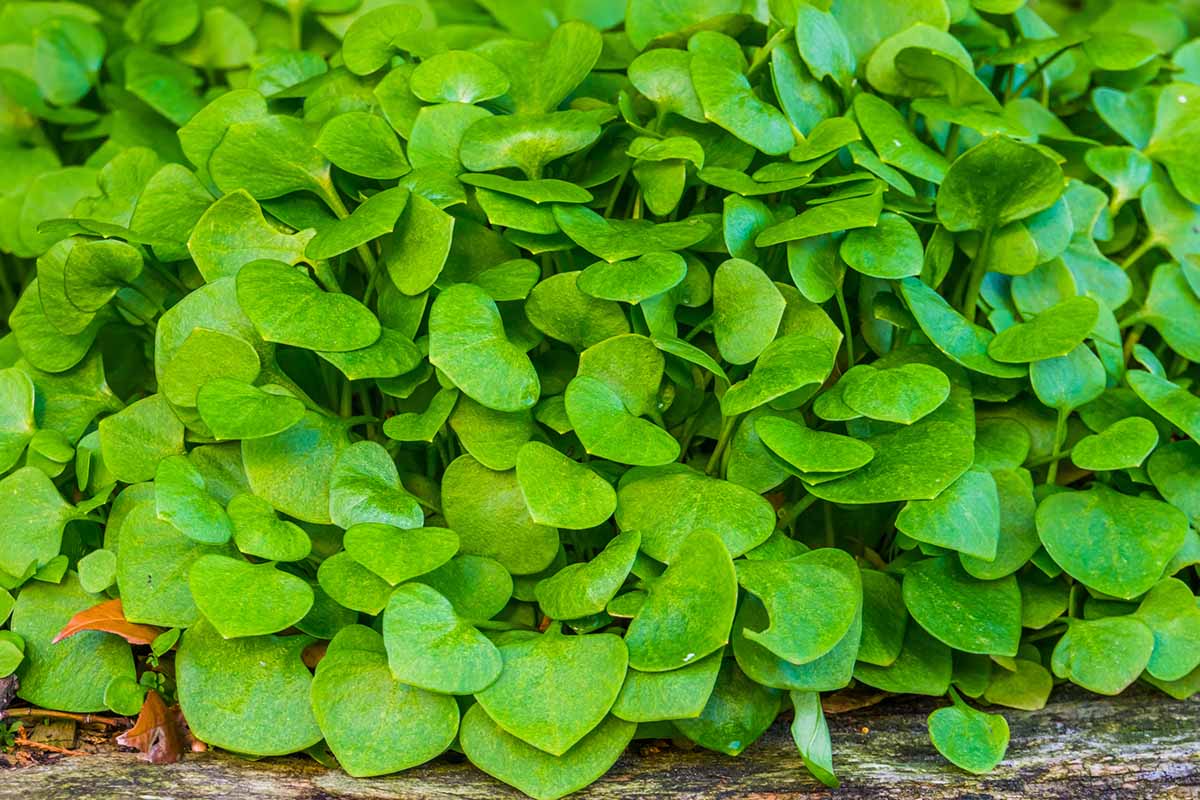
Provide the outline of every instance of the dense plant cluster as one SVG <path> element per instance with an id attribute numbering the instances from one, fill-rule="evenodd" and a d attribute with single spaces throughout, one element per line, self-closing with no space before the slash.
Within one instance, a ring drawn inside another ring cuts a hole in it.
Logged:
<path id="1" fill-rule="evenodd" d="M 538 798 L 557 798 L 603 776 L 634 737 L 678 738 L 736 756 L 786 712 L 800 753 L 818 779 L 836 785 L 820 694 L 853 685 L 951 698 L 928 719 L 932 744 L 959 767 L 982 773 L 1003 759 L 1009 732 L 998 708 L 1040 709 L 1057 681 L 1112 695 L 1140 679 L 1179 699 L 1200 690 L 1200 609 L 1195 596 L 1200 498 L 1200 96 L 1200 17 L 1187 2 L 969 0 L 293 0 L 102 0 L 0 4 L 0 276 L 9 329 L 0 348 L 0 676 L 17 674 L 23 701 L 52 710 L 137 712 L 177 702 L 197 739 L 253 756 L 309 751 L 359 777 L 404 770 L 454 747 L 484 771 Z"/>

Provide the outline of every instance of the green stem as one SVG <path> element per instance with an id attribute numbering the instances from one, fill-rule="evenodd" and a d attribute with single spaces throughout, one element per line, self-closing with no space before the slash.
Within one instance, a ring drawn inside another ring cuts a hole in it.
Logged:
<path id="1" fill-rule="evenodd" d="M 946 157 L 952 160 L 955 158 L 955 152 L 957 148 L 961 127 L 957 123 L 952 123 L 948 134 L 944 153 Z"/>
<path id="2" fill-rule="evenodd" d="M 291 46 L 295 50 L 301 50 L 303 46 L 302 34 L 303 24 L 303 10 L 300 3 L 296 2 L 288 2 L 288 12 L 290 20 Z"/>
<path id="3" fill-rule="evenodd" d="M 778 515 L 779 523 L 781 527 L 791 528 L 802 513 L 814 504 L 818 498 L 812 494 L 806 494 L 806 495 L 792 502 L 785 505 L 779 510 Z"/>
<path id="4" fill-rule="evenodd" d="M 1059 451 L 1065 436 L 1068 412 L 1059 408 L 1056 423 L 1053 446 L 1045 484 L 1054 486 L 1057 476 L 1058 465 L 1061 459 L 1065 454 Z"/>
<path id="5" fill-rule="evenodd" d="M 1153 236 L 1148 236 L 1132 251 L 1124 258 L 1120 264 L 1121 270 L 1127 270 L 1131 267 L 1143 256 L 1158 244 L 1158 239 Z"/>
<path id="6" fill-rule="evenodd" d="M 113 300 L 116 306 L 121 310 L 141 323 L 152 331 L 155 329 L 155 323 L 153 319 L 148 319 L 118 296 L 114 296 Z"/>
<path id="7" fill-rule="evenodd" d="M 1047 68 L 1070 49 L 1071 46 L 1062 48 L 1051 55 L 1044 61 L 1039 63 L 1037 67 L 1029 73 L 1021 83 L 1014 89 L 1005 95 L 1005 101 L 1006 103 L 1015 97 L 1019 97 L 1024 90 Z"/>
<path id="8" fill-rule="evenodd" d="M 970 265 L 969 280 L 961 309 L 968 321 L 974 322 L 979 297 L 983 281 L 986 276 L 993 231 L 990 227 L 984 231 L 975 256 Z"/>
<path id="9" fill-rule="evenodd" d="M 716 470 L 720 462 L 721 457 L 727 446 L 733 432 L 738 416 L 737 415 L 729 417 L 724 417 L 720 434 L 713 451 L 709 458 L 705 468 L 706 474 L 712 475 Z"/>
<path id="10" fill-rule="evenodd" d="M 852 327 L 848 310 L 845 300 L 843 289 L 839 286 L 835 292 L 835 298 L 841 315 L 847 355 L 847 369 L 855 365 L 855 356 L 853 342 L 853 338 L 854 332 Z"/>
<path id="11" fill-rule="evenodd" d="M 687 333 L 683 338 L 683 340 L 689 342 L 700 333 L 710 327 L 713 321 L 713 317 L 712 315 L 702 320 Z"/>
<path id="12" fill-rule="evenodd" d="M 763 46 L 758 49 L 750 66 L 746 74 L 748 78 L 753 77 L 767 62 L 774 48 L 792 34 L 792 29 L 788 28 L 783 28 L 772 36 Z"/>
<path id="13" fill-rule="evenodd" d="M 320 183 L 322 198 L 340 220 L 348 218 L 350 213 L 327 175 Z M 358 246 L 355 250 L 367 271 L 369 281 L 373 279 L 377 270 L 377 261 L 366 244 Z"/>

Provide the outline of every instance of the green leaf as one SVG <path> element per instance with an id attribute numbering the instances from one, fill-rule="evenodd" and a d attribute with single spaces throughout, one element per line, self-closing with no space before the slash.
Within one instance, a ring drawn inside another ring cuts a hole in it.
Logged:
<path id="1" fill-rule="evenodd" d="M 125 615 L 128 621 L 168 627 L 188 627 L 197 623 L 199 612 L 192 597 L 187 578 L 192 564 L 203 555 L 229 553 L 229 546 L 203 545 L 185 536 L 171 525 L 158 519 L 153 500 L 136 503 L 120 524 L 117 553 L 117 583 L 121 596 Z"/>
<path id="2" fill-rule="evenodd" d="M 329 163 L 312 145 L 310 132 L 299 118 L 271 115 L 248 121 L 231 123 L 208 161 L 207 167 L 217 188 L 227 193 L 242 189 L 258 200 L 270 199 L 298 191 L 308 191 L 323 197 L 329 184 Z"/>
<path id="3" fill-rule="evenodd" d="M 238 549 L 245 554 L 272 561 L 301 561 L 309 555 L 312 545 L 308 535 L 298 526 L 288 521 L 278 519 L 270 504 L 251 494 L 238 494 L 230 500 L 226 509 L 234 527 L 234 540 Z"/>
<path id="4" fill-rule="evenodd" d="M 85 592 L 74 573 L 68 573 L 61 583 L 32 582 L 21 590 L 13 609 L 10 630 L 24 641 L 24 658 L 17 671 L 20 698 L 39 707 L 63 711 L 88 713 L 105 710 L 104 693 L 110 681 L 119 677 L 134 678 L 135 672 L 129 646 L 118 638 L 99 631 L 85 631 L 53 644 L 56 636 L 74 615 L 103 601 L 102 596 Z"/>
<path id="5" fill-rule="evenodd" d="M 536 573 L 550 565 L 560 545 L 556 528 L 534 522 L 528 510 L 515 469 L 499 472 L 488 469 L 467 454 L 456 459 L 447 468 L 442 480 L 441 495 L 442 511 L 449 527 L 459 535 L 462 552 L 494 558 L 513 574 L 520 575 Z"/>
<path id="6" fill-rule="evenodd" d="M 1051 660 L 1051 666 L 1055 676 L 1066 679 L 1095 693 L 1109 695 L 1117 695 L 1135 681 L 1149 663 L 1155 644 L 1154 632 L 1135 615 L 1087 620 L 1071 619 L 1067 630 L 1055 646 Z"/>
<path id="7" fill-rule="evenodd" d="M 832 371 L 836 356 L 835 348 L 827 342 L 802 333 L 789 333 L 768 344 L 759 356 L 749 376 L 731 386 L 720 399 L 721 411 L 727 418 L 744 413 L 809 385 L 822 383 Z"/>
<path id="8" fill-rule="evenodd" d="M 908 623 L 908 614 L 903 601 L 900 583 L 888 574 L 875 570 L 862 570 L 860 574 L 863 592 L 863 613 L 861 641 L 857 655 L 859 662 L 885 667 L 895 663 L 901 652 Z"/>
<path id="9" fill-rule="evenodd" d="M 1200 203 L 1200 174 L 1191 158 L 1190 145 L 1200 130 L 1200 122 L 1192 104 L 1200 99 L 1200 93 L 1192 83 L 1171 83 L 1163 87 L 1158 99 L 1153 130 L 1150 138 L 1144 149 L 1147 155 L 1165 166 L 1174 184 L 1181 194 L 1193 203 Z"/>
<path id="10" fill-rule="evenodd" d="M 334 463 L 329 481 L 329 517 L 335 525 L 347 529 L 365 523 L 373 523 L 405 529 L 422 527 L 424 515 L 417 501 L 402 485 L 395 463 L 384 447 L 374 442 L 363 441 L 354 443 L 339 452 Z"/>
<path id="11" fill-rule="evenodd" d="M 754 427 L 763 444 L 775 455 L 800 472 L 805 473 L 848 472 L 862 467 L 874 457 L 875 451 L 868 445 L 854 438 L 829 432 L 810 429 L 799 422 L 776 416 L 762 416 L 754 423 Z"/>
<path id="12" fill-rule="evenodd" d="M 79 309 L 86 312 L 97 311 L 108 303 L 121 288 L 133 283 L 142 272 L 143 260 L 137 249 L 119 240 L 83 241 L 73 248 L 66 262 L 65 287 L 67 299 Z"/>
<path id="13" fill-rule="evenodd" d="M 1106 378 L 1103 365 L 1087 346 L 1081 344 L 1065 356 L 1035 362 L 1030 367 L 1030 379 L 1035 395 L 1044 405 L 1066 412 L 1092 401 L 1104 391 Z"/>
<path id="14" fill-rule="evenodd" d="M 196 395 L 196 405 L 201 418 L 217 440 L 258 439 L 274 436 L 288 430 L 301 421 L 305 413 L 304 404 L 282 388 L 269 384 L 260 388 L 236 379 L 217 378 L 203 384 Z"/>
<path id="15" fill-rule="evenodd" d="M 242 338 L 198 326 L 186 337 L 162 371 L 160 378 L 160 388 L 168 401 L 176 406 L 197 407 L 199 390 L 211 381 L 252 384 L 261 372 L 260 358 L 252 343 Z"/>
<path id="16" fill-rule="evenodd" d="M 521 169 L 529 180 L 540 179 L 545 166 L 559 158 L 583 150 L 596 141 L 600 134 L 600 128 L 594 115 L 579 110 L 571 110 L 538 115 L 510 116 L 490 116 L 480 119 L 466 129 L 462 137 L 459 153 L 462 163 L 469 170 L 482 172 L 513 167 Z"/>
<path id="17" fill-rule="evenodd" d="M 774 338 L 785 307 L 783 296 L 763 271 L 748 261 L 735 258 L 723 262 L 716 271 L 713 281 L 713 332 L 723 359 L 735 364 L 749 363 L 762 354 Z"/>
<path id="18" fill-rule="evenodd" d="M 643 52 L 628 65 L 628 78 L 638 91 L 655 105 L 661 114 L 674 113 L 689 120 L 702 123 L 706 121 L 703 107 L 692 82 L 691 69 L 692 55 L 686 51 L 668 48 L 657 48 Z"/>
<path id="19" fill-rule="evenodd" d="M 351 555 L 343 551 L 326 558 L 319 566 L 317 576 L 321 588 L 335 603 L 345 608 L 375 616 L 379 615 L 387 605 L 392 589 L 388 583 L 357 562 Z"/>
<path id="20" fill-rule="evenodd" d="M 626 407 L 618 393 L 605 382 L 587 375 L 581 375 L 571 380 L 566 392 L 566 413 L 576 433 L 589 453 L 621 463 L 642 466 L 657 466 L 674 462 L 679 454 L 679 442 L 666 431 L 649 421 L 633 415 Z"/>
<path id="21" fill-rule="evenodd" d="M 233 524 L 222 506 L 209 492 L 203 475 L 186 456 L 176 455 L 165 458 L 158 463 L 154 479 L 156 510 L 159 518 L 173 526 L 187 537 L 203 544 L 224 544 L 233 537 Z"/>
<path id="22" fill-rule="evenodd" d="M 0 473 L 6 472 L 15 465 L 35 431 L 35 387 L 27 374 L 15 368 L 0 370 Z"/>
<path id="23" fill-rule="evenodd" d="M 496 778 L 539 800 L 555 800 L 590 784 L 607 772 L 624 751 L 634 735 L 637 725 L 610 716 L 563 755 L 555 756 L 539 749 L 506 732 L 487 713 L 481 705 L 475 704 L 464 716 L 459 738 L 463 751 L 474 765 Z"/>
<path id="24" fill-rule="evenodd" d="M 381 330 L 378 320 L 372 312 L 352 297 L 338 293 L 322 291 L 316 284 L 295 268 L 279 261 L 253 261 L 237 273 L 237 292 L 239 304 L 265 340 L 314 350 L 331 351 L 349 351 L 367 347 L 380 338 Z"/>
<path id="25" fill-rule="evenodd" d="M 484 690 L 500 676 L 504 664 L 500 652 L 490 641 L 456 614 L 449 601 L 435 590 L 423 584 L 410 583 L 399 587 L 392 593 L 383 617 L 383 636 L 392 673 L 402 683 L 445 694 L 473 694 Z"/>
<path id="26" fill-rule="evenodd" d="M 695 718 L 701 714 L 713 690 L 723 659 L 723 652 L 719 650 L 712 654 L 687 666 L 664 672 L 643 672 L 630 668 L 612 709 L 613 716 L 633 722 L 649 722 Z"/>
<path id="27" fill-rule="evenodd" d="M 862 608 L 862 589 L 857 568 L 844 552 L 828 548 L 809 552 L 788 561 L 756 560 L 739 562 L 737 569 L 738 580 L 742 587 L 759 598 L 766 608 L 771 624 L 763 631 L 745 630 L 744 635 L 789 662 L 803 664 L 813 661 L 831 651 L 849 631 Z"/>
<path id="28" fill-rule="evenodd" d="M 756 97 L 748 78 L 713 54 L 698 52 L 693 54 L 690 66 L 691 78 L 706 118 L 762 152 L 771 155 L 781 155 L 788 152 L 796 143 L 787 119 L 780 110 Z"/>
<path id="29" fill-rule="evenodd" d="M 330 499 L 332 475 L 338 456 L 348 445 L 345 427 L 340 420 L 324 417 L 313 412 L 305 412 L 300 421 L 277 434 L 243 441 L 241 447 L 246 475 L 253 492 L 280 511 L 303 521 L 321 524 L 330 523 Z"/>
<path id="30" fill-rule="evenodd" d="M 649 253 L 634 260 L 611 263 L 601 261 L 588 267 L 579 274 L 576 284 L 580 291 L 595 298 L 636 304 L 672 289 L 685 279 L 687 268 L 683 257 L 675 253 Z"/>
<path id="31" fill-rule="evenodd" d="M 340 169 L 355 175 L 383 180 L 398 178 L 410 172 L 411 168 L 396 136 L 385 120 L 374 114 L 362 111 L 352 111 L 332 117 L 322 128 L 313 145 L 315 149 Z"/>
<path id="32" fill-rule="evenodd" d="M 1159 266 L 1154 272 L 1146 302 L 1138 317 L 1156 329 L 1173 350 L 1189 360 L 1200 358 L 1200 335 L 1196 332 L 1200 323 L 1200 300 L 1197 296 L 1194 285 L 1187 280 L 1186 268 L 1170 261 Z"/>
<path id="33" fill-rule="evenodd" d="M 684 544 L 694 530 L 706 528 L 717 532 L 732 557 L 739 556 L 765 541 L 774 529 L 775 515 L 770 503 L 751 491 L 723 480 L 708 477 L 690 468 L 680 466 L 645 468 L 625 473 L 618 490 L 615 519 L 622 530 L 639 531 L 642 535 L 642 550 L 651 557 L 668 564 L 685 555 Z"/>
<path id="34" fill-rule="evenodd" d="M 312 677 L 301 659 L 301 652 L 314 641 L 306 636 L 275 636 L 223 639 L 211 625 L 202 622 L 185 631 L 176 656 L 176 665 L 179 703 L 195 736 L 212 745 L 237 752 L 261 756 L 286 754 L 305 749 L 319 742 L 322 735 L 312 711 L 309 697 Z M 213 697 L 223 698 L 220 706 L 210 702 Z"/>
<path id="35" fill-rule="evenodd" d="M 903 646 L 898 657 L 889 666 L 881 666 L 860 662 L 855 665 L 853 675 L 855 679 L 869 686 L 888 692 L 941 696 L 947 692 L 950 686 L 952 671 L 952 649 L 928 634 L 922 626 L 910 622 L 906 627 Z"/>
<path id="36" fill-rule="evenodd" d="M 404 4 L 387 4 L 356 17 L 343 34 L 342 57 L 348 69 L 357 75 L 369 75 L 387 64 L 397 49 L 407 49 L 404 43 L 414 41 L 413 37 L 421 22 L 421 14 L 417 9 Z"/>
<path id="37" fill-rule="evenodd" d="M 155 394 L 136 402 L 117 413 L 101 420 L 99 424 L 100 443 L 105 465 L 117 479 L 128 484 L 152 479 L 160 459 L 183 452 L 184 427 L 161 394 Z"/>
<path id="38" fill-rule="evenodd" d="M 1038 533 L 1048 553 L 1067 573 L 1091 588 L 1119 598 L 1132 599 L 1147 591 L 1160 578 L 1167 563 L 1183 544 L 1187 528 L 1187 517 L 1179 510 L 1158 500 L 1124 495 L 1098 484 L 1086 491 L 1073 491 L 1050 495 L 1041 502 L 1037 510 Z"/>
<path id="39" fill-rule="evenodd" d="M 914 278 L 906 278 L 900 283 L 901 294 L 921 329 L 936 347 L 953 361 L 973 371 L 999 378 L 1024 377 L 1024 368 L 999 362 L 990 356 L 988 350 L 994 337 L 991 333 L 969 321 L 956 311 L 936 291 Z"/>
<path id="40" fill-rule="evenodd" d="M 610 263 L 638 257 L 650 253 L 682 250 L 700 242 L 710 235 L 712 228 L 706 221 L 694 218 L 680 221 L 657 224 L 644 220 L 607 219 L 584 207 L 573 205 L 555 205 L 554 210 L 555 219 L 565 235 L 585 250 Z"/>
<path id="41" fill-rule="evenodd" d="M 531 517 L 536 523 L 571 529 L 585 529 L 600 525 L 611 516 L 616 507 L 616 495 L 609 483 L 584 465 L 579 465 L 550 446 L 537 442 L 528 442 L 519 451 L 516 461 L 516 474 Z"/>
<path id="42" fill-rule="evenodd" d="M 754 243 L 761 248 L 785 242 L 790 242 L 847 230 L 872 227 L 878 224 L 882 208 L 882 193 L 873 192 L 864 196 L 832 201 L 808 208 L 797 216 L 772 226 L 758 235 Z"/>
<path id="43" fill-rule="evenodd" d="M 581 291 L 578 284 L 583 272 L 565 272 L 542 281 L 531 291 L 526 306 L 526 314 L 532 324 L 545 334 L 582 350 L 611 337 L 627 333 L 630 327 L 621 307 L 613 301 L 596 299 Z"/>
<path id="44" fill-rule="evenodd" d="M 527 356 L 507 338 L 497 307 L 482 289 L 468 284 L 458 284 L 439 293 L 430 313 L 430 361 L 465 393 L 484 406 L 501 411 L 515 411 L 531 407 L 537 402 L 540 389 L 537 375 Z"/>
<path id="45" fill-rule="evenodd" d="M 694 719 L 675 720 L 674 724 L 679 732 L 701 746 L 731 756 L 737 756 L 767 730 L 777 715 L 779 706 L 779 691 L 754 683 L 742 672 L 734 661 L 726 659 L 723 663 L 711 696 L 700 716 Z"/>
<path id="46" fill-rule="evenodd" d="M 347 552 L 357 561 L 394 586 L 438 568 L 450 560 L 458 550 L 459 543 L 457 535 L 452 531 L 444 528 L 428 527 L 407 530 L 381 523 L 367 522 L 353 525 L 346 532 L 343 542 Z"/>
<path id="47" fill-rule="evenodd" d="M 650 582 L 646 600 L 630 624 L 625 636 L 625 642 L 629 649 L 629 667 L 645 672 L 659 672 L 684 666 L 717 650 L 727 641 L 736 606 L 737 588 L 733 564 L 721 539 L 712 531 L 703 530 L 690 534 L 677 557 L 661 576 Z"/>
<path id="48" fill-rule="evenodd" d="M 837 788 L 840 784 L 833 771 L 832 758 L 832 746 L 827 725 L 820 701 L 820 695 L 816 692 L 806 692 L 792 691 L 790 695 L 794 711 L 794 715 L 790 730 L 805 765 L 811 774 L 828 787 Z"/>
<path id="49" fill-rule="evenodd" d="M 1001 534 L 1001 511 L 997 485 L 991 473 L 978 469 L 970 469 L 934 498 L 927 500 L 911 500 L 902 508 L 896 520 L 896 529 L 921 542 L 951 549 L 987 561 L 995 559 Z"/>
<path id="50" fill-rule="evenodd" d="M 1071 460 L 1082 469 L 1093 471 L 1104 471 L 1140 467 L 1158 445 L 1159 435 L 1152 422 L 1142 417 L 1129 417 L 1115 423 L 1097 434 L 1085 437 L 1076 443 L 1071 452 Z"/>
<path id="51" fill-rule="evenodd" d="M 328 653 L 318 666 L 312 685 L 313 711 L 327 743 L 343 768 L 353 777 L 366 777 L 400 771 L 423 763 L 445 751 L 451 744 L 458 729 L 459 713 L 454 699 L 400 683 L 391 675 L 380 635 L 356 625 L 342 630 L 330 644 Z M 380 737 L 377 731 L 387 728 L 389 736 Z"/>
<path id="52" fill-rule="evenodd" d="M 953 161 L 938 192 L 936 207 L 938 218 L 947 229 L 955 232 L 969 230 L 986 231 L 1028 217 L 1054 204 L 1064 190 L 1062 171 L 1053 159 L 1035 147 L 1000 136 L 988 138 Z"/>
<path id="53" fill-rule="evenodd" d="M 954 649 L 966 652 L 1005 656 L 1016 656 L 1021 632 L 1021 597 L 1015 578 L 1011 576 L 993 581 L 980 581 L 967 574 L 953 555 L 919 561 L 909 566 L 905 573 L 903 584 L 904 601 L 914 619 L 931 634 Z"/>
<path id="54" fill-rule="evenodd" d="M 572 19 L 555 26 L 547 41 L 517 41 L 512 39 L 493 41 L 484 45 L 480 54 L 499 66 L 511 83 L 508 93 L 519 115 L 542 114 L 556 110 L 587 77 L 601 55 L 605 43 L 598 31 L 587 23 Z M 539 40 L 543 36 L 526 37 Z"/>
<path id="55" fill-rule="evenodd" d="M 413 94 L 427 103 L 451 102 L 474 103 L 496 98 L 506 93 L 510 85 L 509 79 L 499 68 L 486 59 L 472 52 L 464 50 L 451 50 L 431 57 L 421 62 L 411 76 L 410 84 Z"/>
<path id="56" fill-rule="evenodd" d="M 1091 332 L 1096 323 L 1099 307 L 1096 301 L 1089 297 L 1074 297 L 1037 314 L 1032 320 L 1009 327 L 999 332 L 988 346 L 988 354 L 995 360 L 1007 363 L 1024 363 L 1065 356 L 1077 347 Z"/>
<path id="57" fill-rule="evenodd" d="M 927 416 L 941 406 L 950 395 L 950 383 L 945 374 L 937 368 L 926 364 L 910 363 L 893 368 L 873 370 L 865 373 L 860 380 L 846 387 L 842 394 L 842 400 L 849 408 L 868 418 L 909 425 Z"/>
<path id="58" fill-rule="evenodd" d="M 1151 408 L 1183 431 L 1194 440 L 1200 439 L 1200 399 L 1188 391 L 1152 373 L 1140 371 L 1132 371 L 1127 374 L 1128 383 L 1137 395 Z"/>
<path id="59" fill-rule="evenodd" d="M 305 249 L 305 257 L 312 260 L 326 260 L 361 246 L 392 231 L 409 201 L 408 189 L 397 187 L 377 193 L 356 208 L 350 216 L 330 224 L 315 235 Z"/>
<path id="60" fill-rule="evenodd" d="M 204 617 L 222 637 L 227 639 L 258 636 L 279 632 L 296 624 L 307 614 L 313 603 L 313 590 L 303 579 L 278 570 L 270 563 L 252 564 L 243 560 L 219 555 L 205 555 L 195 560 L 189 571 L 189 586 L 197 606 Z"/>
<path id="61" fill-rule="evenodd" d="M 602 612 L 620 589 L 633 565 L 641 539 L 640 534 L 633 532 L 619 534 L 610 541 L 603 550 L 588 562 L 571 564 L 535 585 L 535 595 L 543 613 L 556 620 L 577 619 Z"/>
<path id="62" fill-rule="evenodd" d="M 981 712 L 968 706 L 955 696 L 955 705 L 936 710 L 929 715 L 928 722 L 930 739 L 941 754 L 955 765 L 971 773 L 982 774 L 989 772 L 1003 759 L 1009 742 L 1009 727 L 1003 716 Z"/>
<path id="63" fill-rule="evenodd" d="M 1192 592 L 1184 582 L 1175 578 L 1164 578 L 1145 595 L 1136 613 L 1138 618 L 1150 628 L 1154 635 L 1155 644 L 1147 669 L 1148 673 L 1159 680 L 1170 681 L 1181 679 L 1200 665 L 1200 609 Z"/>
<path id="64" fill-rule="evenodd" d="M 506 642 L 498 647 L 504 663 L 500 678 L 475 696 L 478 703 L 496 723 L 507 732 L 552 755 L 562 756 L 604 721 L 624 681 L 628 656 L 624 642 L 612 633 L 566 637 L 553 625 L 545 634 Z"/>
<path id="65" fill-rule="evenodd" d="M 420 294 L 434 284 L 443 269 L 452 246 L 455 219 L 422 196 L 414 193 L 410 197 L 404 213 L 401 217 L 390 250 L 386 251 L 385 264 L 396 287 L 406 294 L 413 295 Z"/>
<path id="66" fill-rule="evenodd" d="M 858 504 L 910 500 L 930 500 L 936 497 L 970 468 L 973 455 L 973 413 L 964 389 L 952 386 L 949 398 L 941 407 L 914 424 L 873 434 L 863 441 L 876 450 L 876 455 L 866 466 L 846 476 L 827 482 L 808 486 L 811 493 L 833 502 Z"/>
<path id="67" fill-rule="evenodd" d="M 841 244 L 839 254 L 846 264 L 862 274 L 885 279 L 897 279 L 921 274 L 923 263 L 923 252 L 920 239 L 912 225 L 904 217 L 889 212 L 881 214 L 875 227 L 865 227 L 850 231 Z"/>

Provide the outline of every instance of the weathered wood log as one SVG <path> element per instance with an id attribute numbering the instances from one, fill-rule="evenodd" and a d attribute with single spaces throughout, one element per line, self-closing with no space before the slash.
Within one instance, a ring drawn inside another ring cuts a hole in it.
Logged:
<path id="1" fill-rule="evenodd" d="M 1114 698 L 1099 698 L 1072 691 L 1058 692 L 1046 709 L 1033 713 L 1005 711 L 1013 735 L 1006 759 L 991 775 L 971 776 L 942 761 L 928 740 L 924 719 L 936 701 L 893 698 L 875 706 L 830 717 L 836 765 L 844 786 L 837 792 L 823 788 L 807 775 L 782 721 L 740 758 L 728 758 L 707 751 L 633 746 L 603 780 L 576 796 L 583 798 L 755 798 L 761 800 L 940 798 L 1085 798 L 1089 800 L 1131 800 L 1143 798 L 1200 798 L 1200 702 L 1176 702 L 1142 689 Z M 205 753 L 169 766 L 148 765 L 131 753 L 65 759 L 54 764 L 0 773 L 0 798 L 28 800 L 109 800 L 159 798 L 178 800 L 357 800 L 449 798 L 460 800 L 519 796 L 459 759 L 445 758 L 395 777 L 356 780 L 300 757 L 246 761 L 227 754 Z"/>

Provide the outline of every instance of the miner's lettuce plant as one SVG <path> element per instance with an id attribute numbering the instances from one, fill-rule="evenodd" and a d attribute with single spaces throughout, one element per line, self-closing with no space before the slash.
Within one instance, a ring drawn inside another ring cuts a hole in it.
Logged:
<path id="1" fill-rule="evenodd" d="M 1200 41 L 1187 3 L 984 0 L 485 0 L 136 1 L 0 4 L 0 301 L 0 678 L 15 674 L 23 702 L 54 710 L 129 714 L 176 701 L 197 739 L 253 757 L 327 749 L 355 777 L 403 771 L 456 748 L 482 770 L 536 798 L 558 798 L 602 777 L 634 738 L 672 738 L 736 756 L 785 713 L 802 760 L 818 780 L 836 786 L 836 753 L 820 695 L 854 686 L 948 699 L 929 716 L 930 743 L 959 768 L 983 773 L 1002 761 L 1009 741 L 1003 708 L 1038 710 L 1058 682 L 1112 695 L 1141 680 L 1178 699 L 1200 691 L 1200 395 Z"/>

